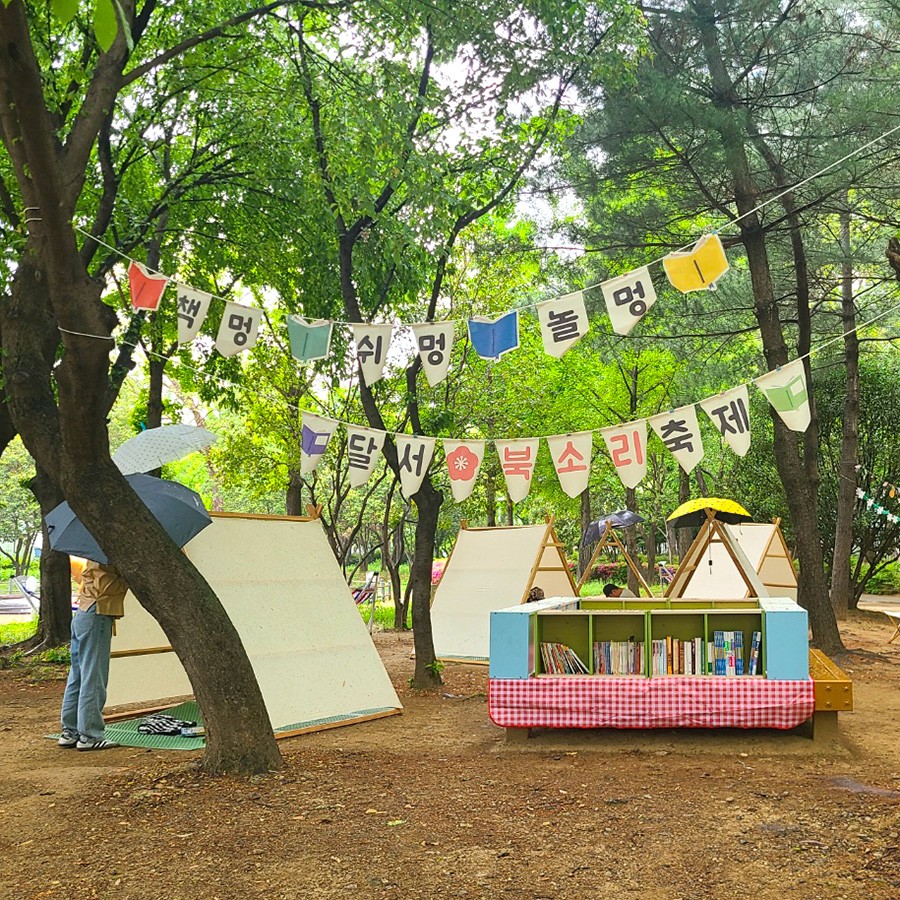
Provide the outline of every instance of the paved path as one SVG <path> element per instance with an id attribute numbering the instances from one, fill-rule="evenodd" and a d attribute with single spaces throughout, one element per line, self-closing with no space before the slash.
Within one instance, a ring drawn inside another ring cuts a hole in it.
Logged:
<path id="1" fill-rule="evenodd" d="M 895 611 L 900 611 L 900 595 L 883 595 L 863 594 L 858 605 L 862 609 L 876 611 L 882 611 L 886 610 Z"/>

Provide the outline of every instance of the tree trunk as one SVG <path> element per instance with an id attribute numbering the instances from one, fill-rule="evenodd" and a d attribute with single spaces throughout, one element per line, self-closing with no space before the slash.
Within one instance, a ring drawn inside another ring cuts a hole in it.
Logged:
<path id="1" fill-rule="evenodd" d="M 853 538 L 853 522 L 856 505 L 856 470 L 858 443 L 860 385 L 859 370 L 859 344 L 856 330 L 856 313 L 853 289 L 853 270 L 851 250 L 850 213 L 849 207 L 841 213 L 841 240 L 843 255 L 841 287 L 846 377 L 846 389 L 837 497 L 837 507 L 831 577 L 831 598 L 836 617 L 840 620 L 846 619 L 853 595 L 850 567 Z"/>
<path id="2" fill-rule="evenodd" d="M 435 656 L 430 611 L 431 587 L 431 570 L 434 554 L 434 539 L 437 529 L 438 518 L 443 497 L 442 493 L 434 488 L 427 478 L 413 498 L 418 512 L 415 533 L 414 558 L 410 573 L 410 583 L 412 591 L 412 612 L 414 631 L 414 642 L 416 657 L 414 679 L 414 686 L 421 688 L 432 688 L 438 686 L 443 682 L 434 664 Z"/>
<path id="3" fill-rule="evenodd" d="M 624 529 L 626 550 L 638 567 L 640 567 L 637 538 L 637 532 L 635 526 L 630 526 Z M 639 595 L 640 588 L 637 578 L 631 568 L 627 566 L 627 586 L 630 591 L 636 595 Z M 626 509 L 637 512 L 636 490 L 633 488 L 626 488 Z"/>
<path id="4" fill-rule="evenodd" d="M 674 544 L 674 548 L 679 562 L 684 558 L 691 545 L 691 534 L 690 529 L 671 527 L 670 532 L 675 534 Z M 686 502 L 690 499 L 690 474 L 686 472 L 679 466 L 679 476 L 678 499 L 679 505 Z"/>
<path id="5" fill-rule="evenodd" d="M 587 488 L 580 494 L 580 533 L 582 540 L 591 521 L 590 494 L 589 488 Z M 580 579 L 583 575 L 592 555 L 592 549 L 591 545 L 586 545 L 580 542 L 578 552 L 578 577 L 576 581 Z"/>
<path id="6" fill-rule="evenodd" d="M 486 526 L 492 528 L 497 526 L 496 513 L 496 487 L 493 474 L 489 474 L 486 479 L 485 483 L 486 505 Z"/>
<path id="7" fill-rule="evenodd" d="M 299 471 L 291 467 L 288 472 L 288 485 L 285 498 L 285 514 L 289 516 L 299 516 L 303 515 L 302 501 L 302 490 L 303 484 L 302 477 Z"/>

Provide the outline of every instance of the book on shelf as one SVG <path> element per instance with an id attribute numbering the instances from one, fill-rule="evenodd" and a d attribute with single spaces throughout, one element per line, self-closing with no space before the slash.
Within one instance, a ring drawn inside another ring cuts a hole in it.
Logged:
<path id="1" fill-rule="evenodd" d="M 565 644 L 554 642 L 541 642 L 541 655 L 545 674 L 589 674 L 589 670 L 574 651 Z"/>
<path id="2" fill-rule="evenodd" d="M 748 674 L 753 676 L 758 674 L 759 662 L 759 656 L 761 641 L 761 632 L 755 630 L 752 635 L 750 654 L 749 659 Z"/>
<path id="3" fill-rule="evenodd" d="M 744 672 L 743 631 L 714 631 L 713 651 L 714 655 L 714 674 L 724 676 L 742 676 Z"/>
<path id="4" fill-rule="evenodd" d="M 635 641 L 633 636 L 625 641 L 599 641 L 594 643 L 593 650 L 594 673 L 604 675 L 639 675 L 644 673 L 644 645 L 642 641 Z"/>

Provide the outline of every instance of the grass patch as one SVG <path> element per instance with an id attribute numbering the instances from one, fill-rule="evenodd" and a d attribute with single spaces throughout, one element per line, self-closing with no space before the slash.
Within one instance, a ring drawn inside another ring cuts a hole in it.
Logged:
<path id="1" fill-rule="evenodd" d="M 395 610 L 394 605 L 392 601 L 377 602 L 375 608 L 375 620 L 373 629 L 384 631 L 395 630 L 394 622 Z M 359 607 L 363 620 L 368 624 L 372 608 L 370 603 L 366 603 Z M 411 628 L 411 611 L 411 605 L 407 612 L 407 628 Z"/>
<path id="2" fill-rule="evenodd" d="M 32 620 L 25 622 L 20 622 L 4 624 L 0 624 L 0 648 L 18 643 L 28 639 L 36 633 L 38 621 L 36 616 Z"/>

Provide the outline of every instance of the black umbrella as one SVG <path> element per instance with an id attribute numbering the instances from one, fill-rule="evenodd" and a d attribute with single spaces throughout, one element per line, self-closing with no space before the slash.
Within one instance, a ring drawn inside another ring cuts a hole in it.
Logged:
<path id="1" fill-rule="evenodd" d="M 587 545 L 598 542 L 605 529 L 607 523 L 614 528 L 631 526 L 645 521 L 644 517 L 628 509 L 623 509 L 589 523 L 582 538 L 582 545 Z"/>
<path id="2" fill-rule="evenodd" d="M 180 483 L 164 480 L 141 474 L 125 476 L 128 482 L 177 545 L 182 547 L 202 530 L 211 523 L 211 519 L 199 495 Z M 51 511 L 46 517 L 46 521 L 50 545 L 52 549 L 106 564 L 108 559 L 86 528 L 77 518 L 68 503 L 64 502 Z"/>

